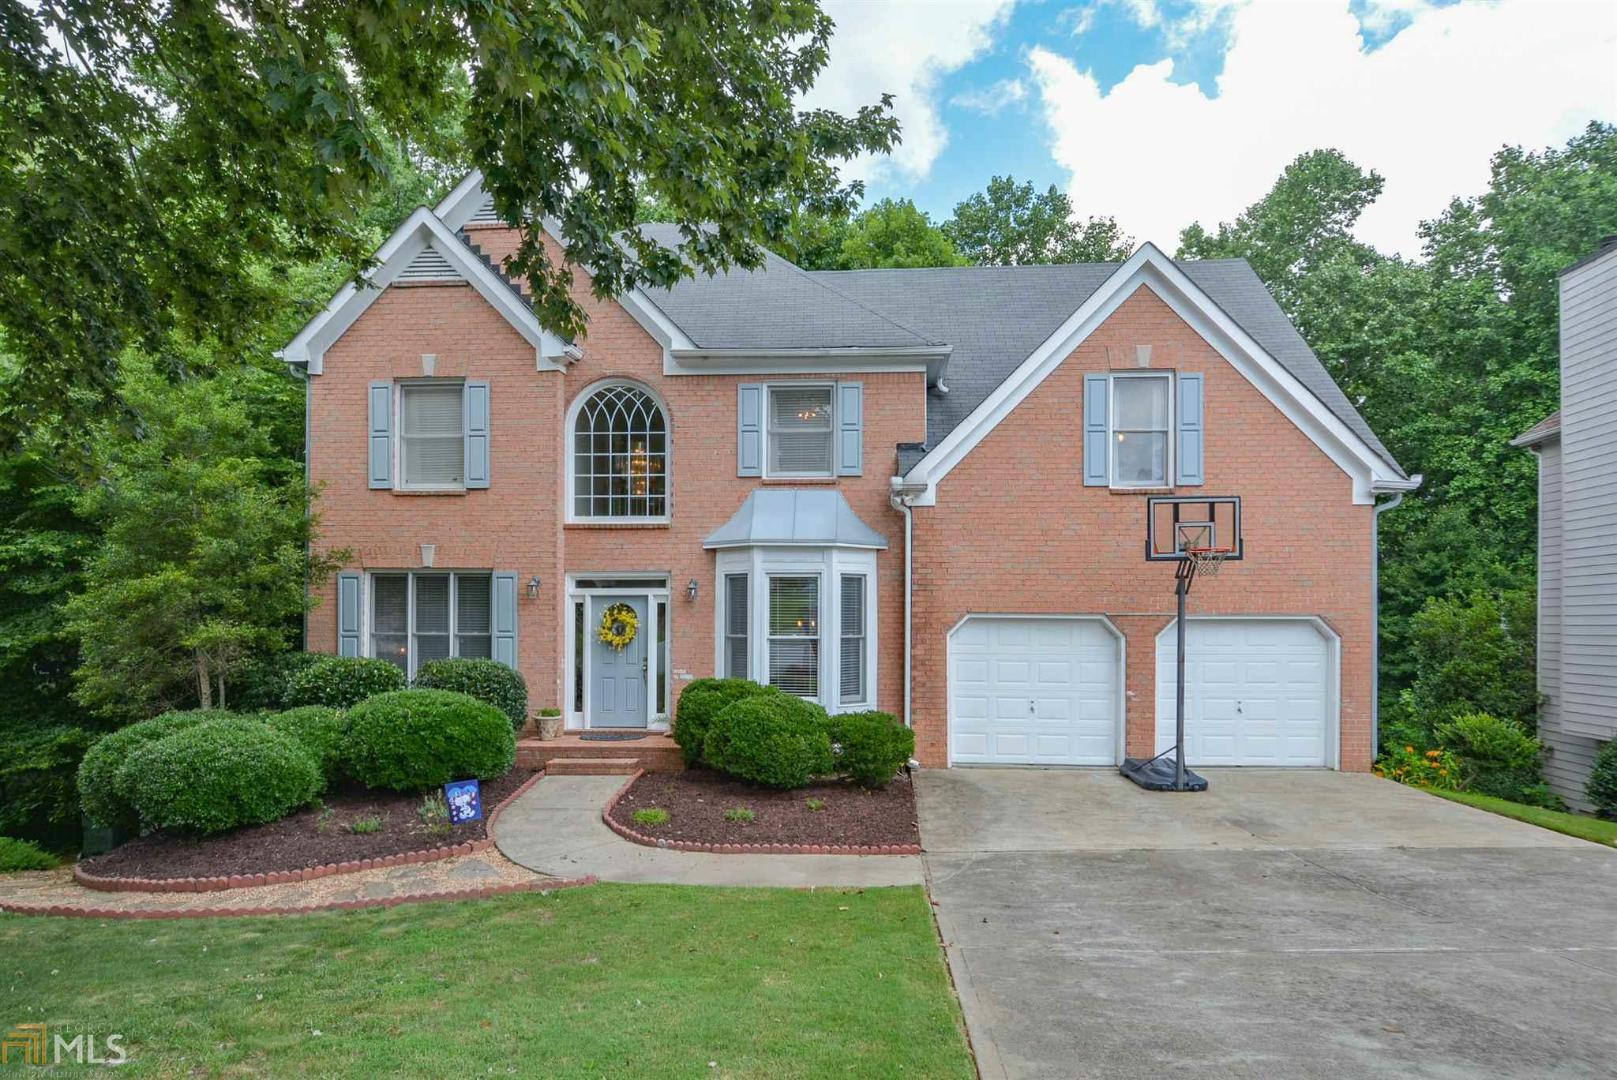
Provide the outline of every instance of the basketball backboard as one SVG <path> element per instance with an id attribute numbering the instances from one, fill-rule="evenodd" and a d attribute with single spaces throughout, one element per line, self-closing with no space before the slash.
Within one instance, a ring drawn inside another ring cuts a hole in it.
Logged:
<path id="1" fill-rule="evenodd" d="M 1147 499 L 1146 557 L 1150 561 L 1182 561 L 1193 551 L 1217 553 L 1228 559 L 1239 560 L 1244 558 L 1240 496 L 1155 496 Z"/>

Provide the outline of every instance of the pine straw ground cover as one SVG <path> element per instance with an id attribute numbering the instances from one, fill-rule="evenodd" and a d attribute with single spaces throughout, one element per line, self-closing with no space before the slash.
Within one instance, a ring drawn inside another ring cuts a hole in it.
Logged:
<path id="1" fill-rule="evenodd" d="M 858 1076 L 972 1077 L 971 1059 L 925 895 L 919 888 L 812 891 L 603 885 L 548 894 L 296 917 L 109 923 L 0 914 L 0 1013 L 9 1023 L 44 1021 L 56 1035 L 120 1033 L 131 1057 L 120 1076 L 554 1076 L 783 1077 Z"/>

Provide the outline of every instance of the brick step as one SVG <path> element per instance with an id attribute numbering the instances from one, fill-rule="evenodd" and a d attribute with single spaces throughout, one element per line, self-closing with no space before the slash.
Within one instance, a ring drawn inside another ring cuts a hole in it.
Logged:
<path id="1" fill-rule="evenodd" d="M 588 758 L 584 757 L 564 757 L 547 760 L 544 766 L 547 775 L 629 775 L 643 767 L 639 759 L 627 757 Z"/>
<path id="2" fill-rule="evenodd" d="M 574 733 L 556 739 L 542 741 L 535 738 L 519 739 L 517 750 L 518 764 L 528 768 L 548 768 L 548 763 L 572 759 L 620 759 L 636 761 L 637 766 L 653 772 L 675 772 L 684 770 L 684 763 L 677 744 L 667 735 L 657 734 L 633 741 L 617 742 L 583 741 Z"/>

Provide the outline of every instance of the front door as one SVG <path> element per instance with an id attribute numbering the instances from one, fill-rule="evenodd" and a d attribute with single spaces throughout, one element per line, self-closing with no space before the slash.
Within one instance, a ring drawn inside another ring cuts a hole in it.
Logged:
<path id="1" fill-rule="evenodd" d="M 645 596 L 591 596 L 589 605 L 590 679 L 585 701 L 588 727 L 645 728 L 648 724 L 647 695 L 648 664 L 647 640 L 650 629 L 647 618 L 649 604 Z M 624 604 L 634 610 L 638 625 L 633 639 L 621 649 L 600 640 L 599 631 L 604 613 L 614 604 Z"/>

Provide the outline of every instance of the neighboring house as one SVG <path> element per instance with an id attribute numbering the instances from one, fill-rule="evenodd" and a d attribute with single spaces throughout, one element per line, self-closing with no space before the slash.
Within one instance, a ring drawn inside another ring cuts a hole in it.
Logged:
<path id="1" fill-rule="evenodd" d="M 523 671 L 534 707 L 559 705 L 569 728 L 665 727 L 682 683 L 715 673 L 771 683 L 837 710 L 883 708 L 912 722 L 922 765 L 979 762 L 1107 765 L 1156 751 L 1172 727 L 1174 562 L 1146 560 L 1147 499 L 1178 494 L 1240 497 L 1242 558 L 1195 589 L 1188 684 L 1191 762 L 1368 769 L 1373 756 L 1375 496 L 1414 488 L 1243 261 L 1174 262 L 1148 244 L 1123 264 L 808 273 L 771 254 L 763 267 L 597 301 L 580 272 L 573 294 L 589 313 L 588 336 L 567 343 L 545 329 L 500 268 L 516 246 L 474 174 L 434 209 L 419 208 L 382 247 L 368 287 L 348 287 L 282 353 L 309 381 L 309 475 L 321 488 L 322 544 L 355 553 L 308 620 L 309 648 L 386 657 L 410 671 L 436 655 L 495 656 Z M 597 641 L 596 629 L 612 604 L 631 606 L 639 632 L 622 651 Z"/>
<path id="2" fill-rule="evenodd" d="M 1539 458 L 1538 627 L 1538 685 L 1544 700 L 1538 734 L 1545 747 L 1545 776 L 1551 787 L 1575 808 L 1590 809 L 1584 788 L 1600 744 L 1617 737 L 1617 237 L 1607 237 L 1598 252 L 1562 271 L 1559 281 L 1561 409 L 1511 442 L 1534 452 Z"/>

